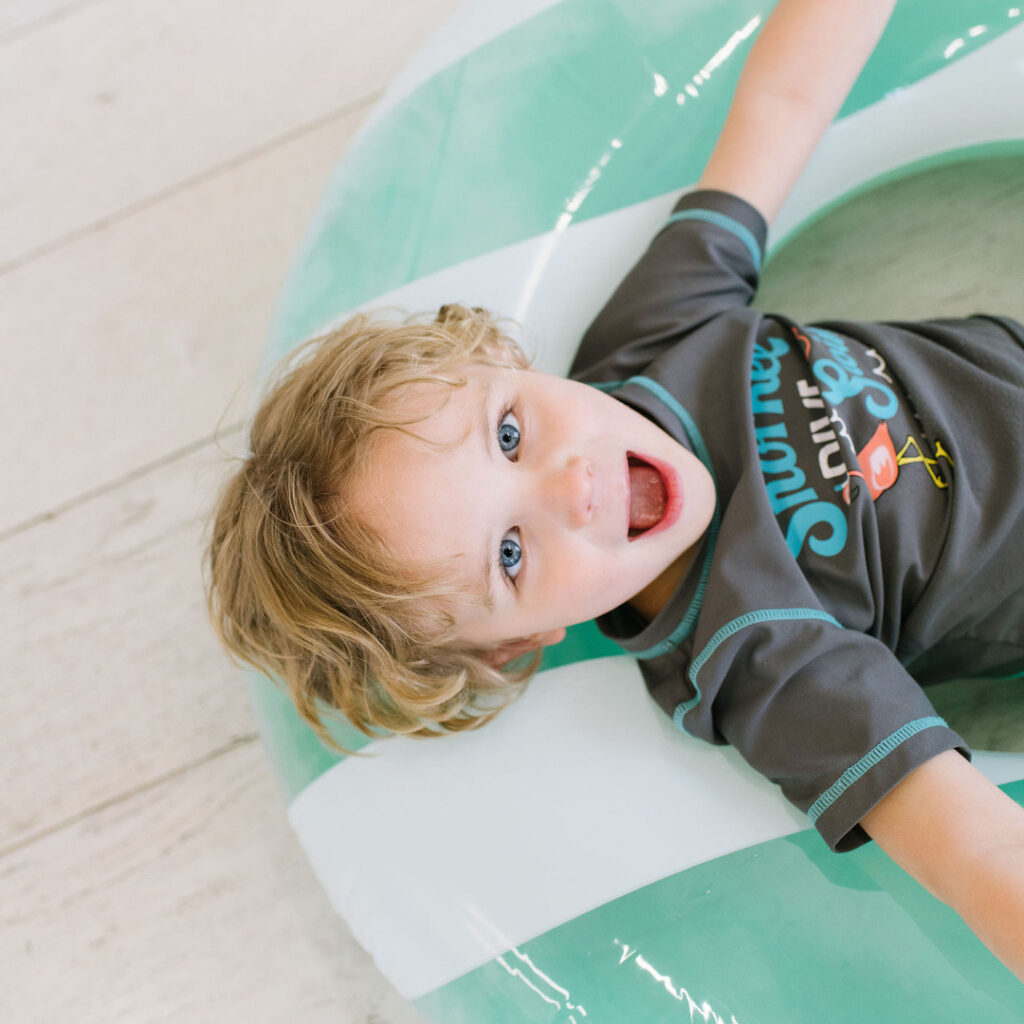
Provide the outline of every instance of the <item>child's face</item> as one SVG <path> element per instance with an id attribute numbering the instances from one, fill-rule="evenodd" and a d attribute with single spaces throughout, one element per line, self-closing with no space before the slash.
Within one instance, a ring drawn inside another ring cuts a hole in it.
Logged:
<path id="1" fill-rule="evenodd" d="M 561 638 L 563 627 L 596 617 L 635 597 L 679 565 L 708 527 L 715 502 L 712 478 L 696 457 L 648 419 L 593 387 L 535 371 L 518 371 L 474 364 L 466 370 L 467 386 L 410 385 L 395 395 L 394 405 L 404 416 L 436 410 L 411 430 L 442 447 L 430 448 L 397 432 L 381 435 L 369 467 L 347 494 L 352 512 L 365 518 L 397 556 L 418 565 L 444 560 L 471 597 L 454 609 L 459 636 L 469 644 L 491 647 L 526 636 L 547 644 Z M 627 458 L 639 456 L 659 471 L 646 482 L 668 501 L 654 526 L 630 536 L 630 475 Z M 450 401 L 438 409 L 447 390 Z"/>

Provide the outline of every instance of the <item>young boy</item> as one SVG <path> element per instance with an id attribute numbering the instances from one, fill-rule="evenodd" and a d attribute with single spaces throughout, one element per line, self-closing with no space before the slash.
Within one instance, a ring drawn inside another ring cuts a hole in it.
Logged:
<path id="1" fill-rule="evenodd" d="M 1024 425 L 1024 328 L 996 317 L 898 326 L 837 323 L 805 328 L 749 310 L 769 225 L 889 19 L 893 1 L 781 0 L 752 49 L 723 132 L 695 193 L 687 195 L 582 340 L 571 381 L 533 372 L 485 313 L 447 306 L 433 323 L 390 325 L 359 317 L 319 344 L 267 398 L 252 427 L 252 455 L 224 493 L 211 544 L 211 609 L 222 636 L 233 652 L 284 677 L 300 710 L 321 729 L 318 701 L 339 709 L 357 725 L 417 733 L 479 726 L 496 712 L 534 668 L 502 668 L 562 637 L 566 626 L 592 618 L 638 658 L 654 700 L 688 733 L 734 746 L 805 811 L 833 849 L 850 849 L 871 838 L 963 918 L 1001 959 L 1024 979 L 1024 811 L 970 766 L 963 741 L 934 713 L 919 684 L 965 673 L 1015 674 L 1024 670 L 1024 463 L 1017 449 Z"/>

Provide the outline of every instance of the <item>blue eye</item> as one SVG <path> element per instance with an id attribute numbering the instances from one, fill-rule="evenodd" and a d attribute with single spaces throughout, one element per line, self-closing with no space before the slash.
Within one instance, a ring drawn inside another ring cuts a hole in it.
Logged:
<path id="1" fill-rule="evenodd" d="M 510 578 L 514 580 L 522 567 L 522 550 L 519 540 L 519 532 L 517 528 L 512 528 L 502 539 L 499 546 L 499 562 L 504 573 Z"/>
<path id="2" fill-rule="evenodd" d="M 518 422 L 514 414 L 509 410 L 502 417 L 498 425 L 497 432 L 498 443 L 501 451 L 510 457 L 515 456 L 520 442 L 520 430 Z"/>

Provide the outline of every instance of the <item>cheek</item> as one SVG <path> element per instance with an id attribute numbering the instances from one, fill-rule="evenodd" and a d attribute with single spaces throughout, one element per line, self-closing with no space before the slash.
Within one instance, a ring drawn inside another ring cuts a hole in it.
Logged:
<path id="1" fill-rule="evenodd" d="M 581 611 L 593 616 L 609 610 L 613 605 L 608 603 L 609 597 L 614 598 L 626 581 L 630 567 L 628 562 L 624 562 L 622 552 L 618 555 L 577 542 L 569 541 L 557 545 L 549 557 L 545 557 L 543 576 L 543 601 L 566 607 L 573 612 Z"/>

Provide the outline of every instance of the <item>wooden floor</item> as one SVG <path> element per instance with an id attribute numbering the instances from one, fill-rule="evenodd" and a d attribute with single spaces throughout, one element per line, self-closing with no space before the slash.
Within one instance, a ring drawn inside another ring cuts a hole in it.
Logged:
<path id="1" fill-rule="evenodd" d="M 203 520 L 228 455 L 238 451 L 250 384 L 277 291 L 328 172 L 383 87 L 456 0 L 393 0 L 389 3 L 251 0 L 0 0 L 0 407 L 3 423 L 0 507 L 2 658 L 0 774 L 0 1020 L 19 1024 L 151 1022 L 410 1024 L 418 1015 L 388 987 L 327 906 L 293 837 L 245 702 L 239 675 L 221 655 L 205 619 L 198 567 Z M 951 274 L 961 292 L 923 289 L 965 313 L 982 304 L 1024 317 L 1019 271 L 1023 203 L 1019 162 L 979 189 L 989 236 L 979 250 L 934 251 L 915 272 L 921 281 Z M 882 293 L 894 279 L 868 238 L 843 263 L 824 237 L 811 256 L 779 273 L 776 297 L 811 291 L 803 270 L 832 274 L 831 296 L 849 297 L 848 281 L 879 274 Z M 1003 288 L 977 302 L 963 265 L 989 259 Z M 1019 740 L 1021 720 L 999 710 L 992 722 Z M 931 222 L 935 199 L 916 200 L 912 188 L 905 203 Z M 901 224 L 892 236 L 896 262 L 909 229 Z M 939 182 L 940 194 L 960 196 L 960 185 Z M 854 234 L 860 215 L 833 235 Z"/>
<path id="2" fill-rule="evenodd" d="M 329 171 L 386 84 L 456 1 L 180 0 L 1 0 L 0 22 L 0 406 L 3 424 L 0 526 L 3 685 L 0 695 L 0 1021 L 90 1024 L 229 1021 L 406 1024 L 420 1018 L 384 981 L 327 905 L 286 822 L 282 801 L 252 724 L 239 675 L 222 655 L 206 623 L 198 565 L 203 521 L 227 453 L 238 452 L 249 390 L 277 292 Z"/>

